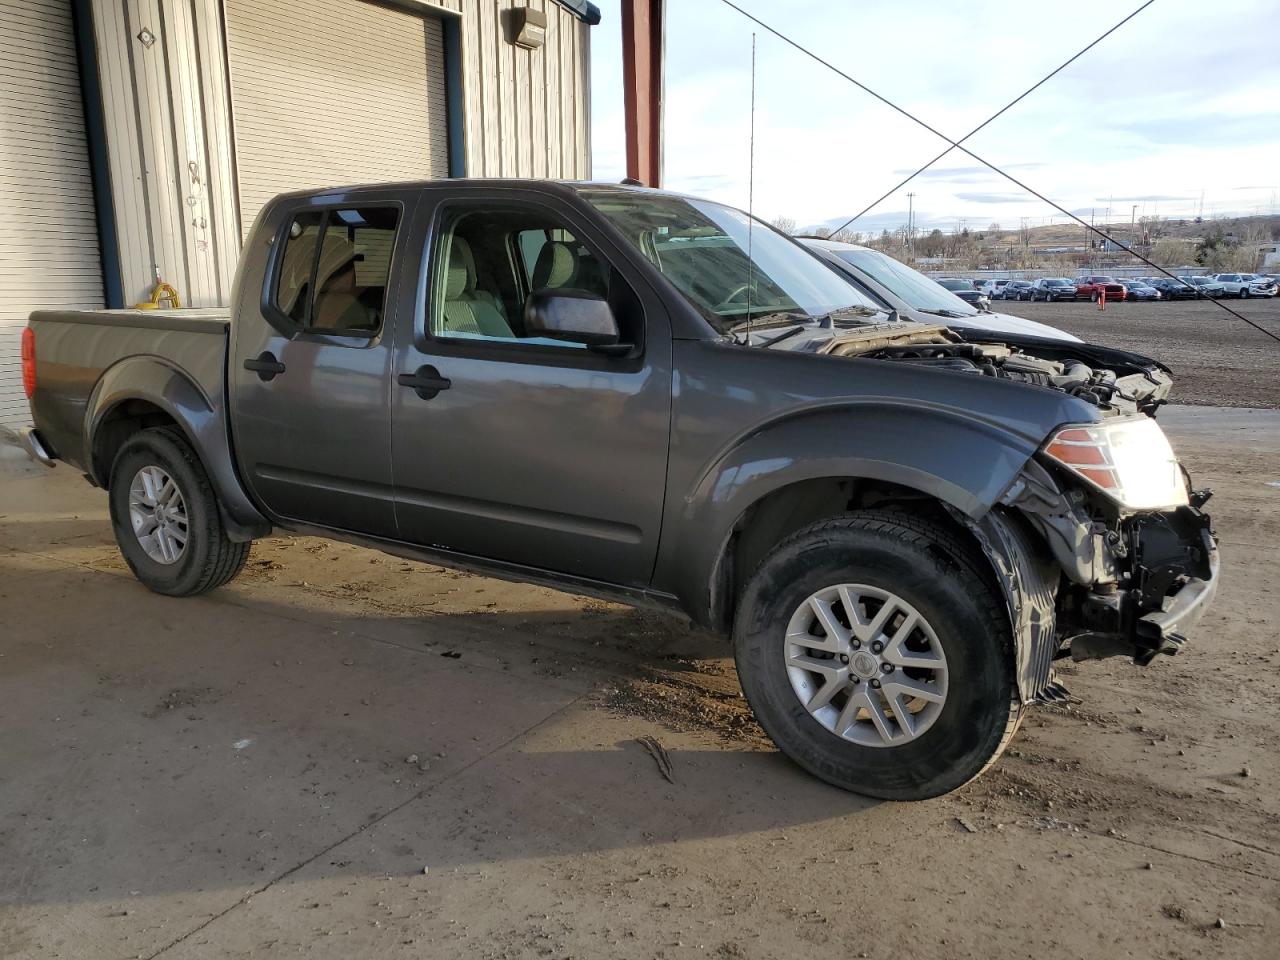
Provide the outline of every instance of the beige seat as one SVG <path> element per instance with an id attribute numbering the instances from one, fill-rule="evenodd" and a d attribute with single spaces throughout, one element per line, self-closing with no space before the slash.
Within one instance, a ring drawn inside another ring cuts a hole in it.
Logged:
<path id="1" fill-rule="evenodd" d="M 450 247 L 450 257 L 445 286 L 442 333 L 460 333 L 499 338 L 514 338 L 514 333 L 491 296 L 477 291 L 475 262 L 468 242 L 463 237 L 453 236 Z"/>

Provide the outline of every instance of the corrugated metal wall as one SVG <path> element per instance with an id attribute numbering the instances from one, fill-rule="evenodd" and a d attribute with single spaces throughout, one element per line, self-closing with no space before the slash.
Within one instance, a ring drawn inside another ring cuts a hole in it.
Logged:
<path id="1" fill-rule="evenodd" d="M 224 0 L 91 0 L 124 294 L 127 303 L 148 295 L 155 271 L 177 287 L 185 305 L 227 305 L 241 238 L 229 82 L 223 30 Z M 510 10 L 525 5 L 517 0 L 442 0 L 436 3 L 399 0 L 384 5 L 421 13 L 458 14 L 464 115 L 464 152 L 467 176 L 589 178 L 589 26 L 554 0 L 529 0 L 528 6 L 545 11 L 548 21 L 545 46 L 531 52 L 510 43 Z M 304 0 L 313 24 L 342 40 L 349 12 L 364 5 L 364 0 Z M 352 42 L 349 54 L 379 65 L 376 51 Z M 274 50 L 282 64 L 303 53 L 283 43 Z M 262 185 L 245 169 L 245 196 Z M 313 186 L 284 177 L 279 188 Z M 395 137 L 395 125 L 388 125 L 382 136 Z"/>
<path id="2" fill-rule="evenodd" d="M 426 179 L 449 176 L 448 123 L 442 23 L 434 13 L 347 0 L 224 0 L 230 69 L 242 232 L 246 235 L 256 214 L 270 198 L 290 190 L 375 181 Z M 342 17 L 342 31 L 333 29 L 336 16 Z"/>
<path id="3" fill-rule="evenodd" d="M 125 302 L 132 303 L 149 295 L 155 271 L 177 288 L 185 306 L 226 305 L 239 249 L 224 53 L 219 0 L 92 0 L 113 200 L 116 217 Z"/>
<path id="4" fill-rule="evenodd" d="M 29 423 L 29 409 L 21 387 L 19 340 L 29 312 L 39 308 L 100 308 L 103 296 L 101 265 L 70 6 L 67 0 L 0 0 L 0 422 L 15 426 Z"/>
<path id="5" fill-rule="evenodd" d="M 508 42 L 510 10 L 527 5 L 519 0 L 441 0 L 439 6 L 461 13 L 466 124 L 465 128 L 467 176 L 489 177 L 542 177 L 560 179 L 587 179 L 590 175 L 589 106 L 589 26 L 554 0 L 528 0 L 527 6 L 545 12 L 547 20 L 546 43 L 532 52 Z"/>

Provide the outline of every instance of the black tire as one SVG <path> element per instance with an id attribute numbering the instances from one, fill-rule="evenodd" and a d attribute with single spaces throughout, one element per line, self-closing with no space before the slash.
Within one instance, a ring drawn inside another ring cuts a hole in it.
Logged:
<path id="1" fill-rule="evenodd" d="M 113 463 L 109 486 L 109 509 L 114 532 L 123 557 L 137 579 L 154 592 L 179 597 L 198 595 L 223 585 L 235 577 L 245 565 L 252 545 L 228 540 L 212 486 L 200 460 L 180 430 L 166 427 L 146 429 L 134 435 L 122 446 Z M 150 557 L 135 534 L 130 518 L 130 485 L 139 471 L 148 466 L 155 466 L 167 473 L 177 487 L 185 507 L 187 536 L 186 546 L 176 560 L 166 564 Z"/>
<path id="2" fill-rule="evenodd" d="M 1247 286 L 1242 286 L 1242 287 L 1239 293 L 1239 298 L 1244 299 L 1249 298 L 1250 294 Z"/>
<path id="3" fill-rule="evenodd" d="M 738 608 L 734 631 L 735 657 L 742 687 L 758 721 L 781 751 L 805 770 L 835 786 L 861 794 L 892 800 L 921 800 L 948 793 L 980 775 L 1001 755 L 1017 728 L 1022 712 L 1013 677 L 1010 623 L 980 553 L 936 525 L 899 512 L 861 511 L 814 523 L 785 540 L 763 561 L 746 587 Z M 818 590 L 845 582 L 886 589 L 915 607 L 931 625 L 946 655 L 948 672 L 947 696 L 933 724 L 915 739 L 898 745 L 868 746 L 840 737 L 812 717 L 792 687 L 787 671 L 783 641 L 792 613 Z"/>
<path id="4" fill-rule="evenodd" d="M 1095 291 L 1091 293 L 1091 302 L 1097 302 L 1099 298 L 1099 294 Z"/>

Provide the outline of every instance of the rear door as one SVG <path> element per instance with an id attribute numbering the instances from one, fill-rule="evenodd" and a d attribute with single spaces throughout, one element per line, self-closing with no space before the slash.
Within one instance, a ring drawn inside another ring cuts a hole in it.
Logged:
<path id="1" fill-rule="evenodd" d="M 586 214 L 564 200 L 517 191 L 467 191 L 465 200 L 452 198 L 432 210 L 426 262 L 411 321 L 399 324 L 393 392 L 393 462 L 401 539 L 457 552 L 609 582 L 640 586 L 648 583 L 656 553 L 665 486 L 672 387 L 670 325 L 661 300 Z M 632 350 L 629 356 L 607 356 L 576 345 L 529 336 L 523 324 L 523 304 L 531 289 L 581 290 L 607 299 Z"/>
<path id="2" fill-rule="evenodd" d="M 299 202 L 291 208 L 278 208 L 245 250 L 246 260 L 260 259 L 245 270 L 233 335 L 229 377 L 233 385 L 233 429 L 238 458 L 246 481 L 274 517 L 390 538 L 396 531 L 391 479 L 389 383 L 391 366 L 398 238 L 403 235 L 410 210 L 396 198 L 369 193 L 356 202 Z"/>

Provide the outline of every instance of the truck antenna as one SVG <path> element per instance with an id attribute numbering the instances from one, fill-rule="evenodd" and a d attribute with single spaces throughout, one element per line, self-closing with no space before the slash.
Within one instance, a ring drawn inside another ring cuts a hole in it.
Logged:
<path id="1" fill-rule="evenodd" d="M 756 34 L 753 30 L 752 35 L 751 60 L 750 127 L 749 138 L 749 175 L 748 198 L 748 252 L 746 341 L 750 343 L 752 316 L 752 300 L 754 276 L 754 264 L 752 247 L 754 218 L 753 211 L 754 187 L 754 145 L 756 74 Z"/>

